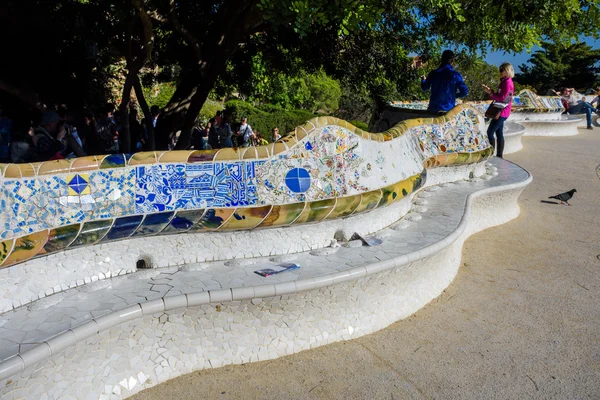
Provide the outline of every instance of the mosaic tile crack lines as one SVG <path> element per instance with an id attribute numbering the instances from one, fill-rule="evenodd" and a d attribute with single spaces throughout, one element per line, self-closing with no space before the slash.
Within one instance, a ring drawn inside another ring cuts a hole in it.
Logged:
<path id="1" fill-rule="evenodd" d="M 270 157 L 243 159 L 239 152 L 247 149 L 227 149 L 209 152 L 174 152 L 142 154 L 129 157 L 119 155 L 38 164 L 0 165 L 4 176 L 0 192 L 0 244 L 7 250 L 0 253 L 0 262 L 4 267 L 44 254 L 79 246 L 148 235 L 193 231 L 240 230 L 312 222 L 341 217 L 385 206 L 406 196 L 421 187 L 426 177 L 426 167 L 474 163 L 491 156 L 491 149 L 483 130 L 483 120 L 474 108 L 459 106 L 445 116 L 434 119 L 404 121 L 386 132 L 379 134 L 366 133 L 341 120 L 329 117 L 316 118 L 306 123 L 283 141 L 258 149 L 256 154 L 274 154 Z M 158 159 L 170 162 L 157 163 Z"/>

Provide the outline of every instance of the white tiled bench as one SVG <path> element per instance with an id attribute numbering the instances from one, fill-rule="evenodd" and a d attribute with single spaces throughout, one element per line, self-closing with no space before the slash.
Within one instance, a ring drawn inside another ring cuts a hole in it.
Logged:
<path id="1" fill-rule="evenodd" d="M 183 267 L 142 271 L 68 290 L 0 315 L 0 373 L 3 398 L 59 398 L 78 397 L 83 393 L 90 398 L 125 397 L 179 375 L 205 368 L 270 359 L 333 342 L 355 338 L 383 328 L 410 315 L 436 297 L 451 283 L 459 267 L 463 242 L 471 235 L 488 227 L 504 223 L 519 216 L 518 196 L 531 179 L 530 174 L 513 163 L 493 158 L 482 177 L 429 187 L 415 196 L 411 211 L 403 219 L 378 233 L 384 243 L 373 247 L 341 247 L 337 251 L 310 253 L 240 261 L 194 264 Z M 301 265 L 302 269 L 264 278 L 253 271 L 290 259 Z"/>
<path id="2" fill-rule="evenodd" d="M 579 134 L 578 127 L 581 121 L 581 116 L 579 115 L 571 116 L 573 115 L 562 115 L 560 119 L 538 120 L 539 119 L 531 120 L 524 120 L 517 122 L 525 127 L 525 131 L 524 136 L 573 136 Z"/>

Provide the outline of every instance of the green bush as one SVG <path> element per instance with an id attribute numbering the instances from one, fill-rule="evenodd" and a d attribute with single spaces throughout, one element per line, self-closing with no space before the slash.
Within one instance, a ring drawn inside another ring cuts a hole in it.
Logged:
<path id="1" fill-rule="evenodd" d="M 267 112 L 252 105 L 252 104 L 239 100 L 230 100 L 225 104 L 226 110 L 225 114 L 229 117 L 233 130 L 239 125 L 242 117 L 246 116 L 254 131 L 258 131 L 266 139 L 270 141 L 273 128 L 278 127 L 281 135 L 284 135 L 310 119 L 315 118 L 314 114 L 305 110 L 282 110 L 275 106 L 270 105 L 266 108 L 273 111 Z"/>
<path id="2" fill-rule="evenodd" d="M 220 102 L 208 99 L 207 99 L 204 104 L 201 110 L 198 118 L 201 124 L 204 125 L 212 118 L 215 117 L 216 113 L 224 109 L 224 104 Z"/>
<path id="3" fill-rule="evenodd" d="M 165 82 L 156 84 L 151 87 L 144 87 L 143 90 L 144 96 L 149 106 L 153 106 L 155 105 L 162 109 L 166 106 L 173 95 L 176 89 L 175 83 L 171 82 Z"/>
<path id="4" fill-rule="evenodd" d="M 353 120 L 348 122 L 352 123 L 351 124 L 360 129 L 364 131 L 369 131 L 369 127 L 368 124 L 362 121 L 358 120 Z"/>

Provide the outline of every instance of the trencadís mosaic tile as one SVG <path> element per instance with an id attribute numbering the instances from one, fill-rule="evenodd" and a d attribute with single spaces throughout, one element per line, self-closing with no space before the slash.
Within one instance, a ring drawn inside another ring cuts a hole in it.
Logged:
<path id="1" fill-rule="evenodd" d="M 149 152 L 128 156 L 123 155 L 95 156 L 33 164 L 0 165 L 4 175 L 0 190 L 0 266 L 5 267 L 38 256 L 77 247 L 151 235 L 258 229 L 315 222 L 344 217 L 386 206 L 409 195 L 424 185 L 429 167 L 479 162 L 491 156 L 493 150 L 487 141 L 481 117 L 474 108 L 460 106 L 441 118 L 404 121 L 382 134 L 371 134 L 335 118 L 321 117 L 311 120 L 280 142 L 259 148 L 184 152 Z"/>

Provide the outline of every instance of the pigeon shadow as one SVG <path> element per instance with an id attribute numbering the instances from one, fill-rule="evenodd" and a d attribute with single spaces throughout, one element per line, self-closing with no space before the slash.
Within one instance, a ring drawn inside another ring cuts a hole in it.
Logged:
<path id="1" fill-rule="evenodd" d="M 541 200 L 541 203 L 550 204 L 556 205 L 560 205 L 560 203 L 558 202 L 551 201 L 545 200 Z"/>

